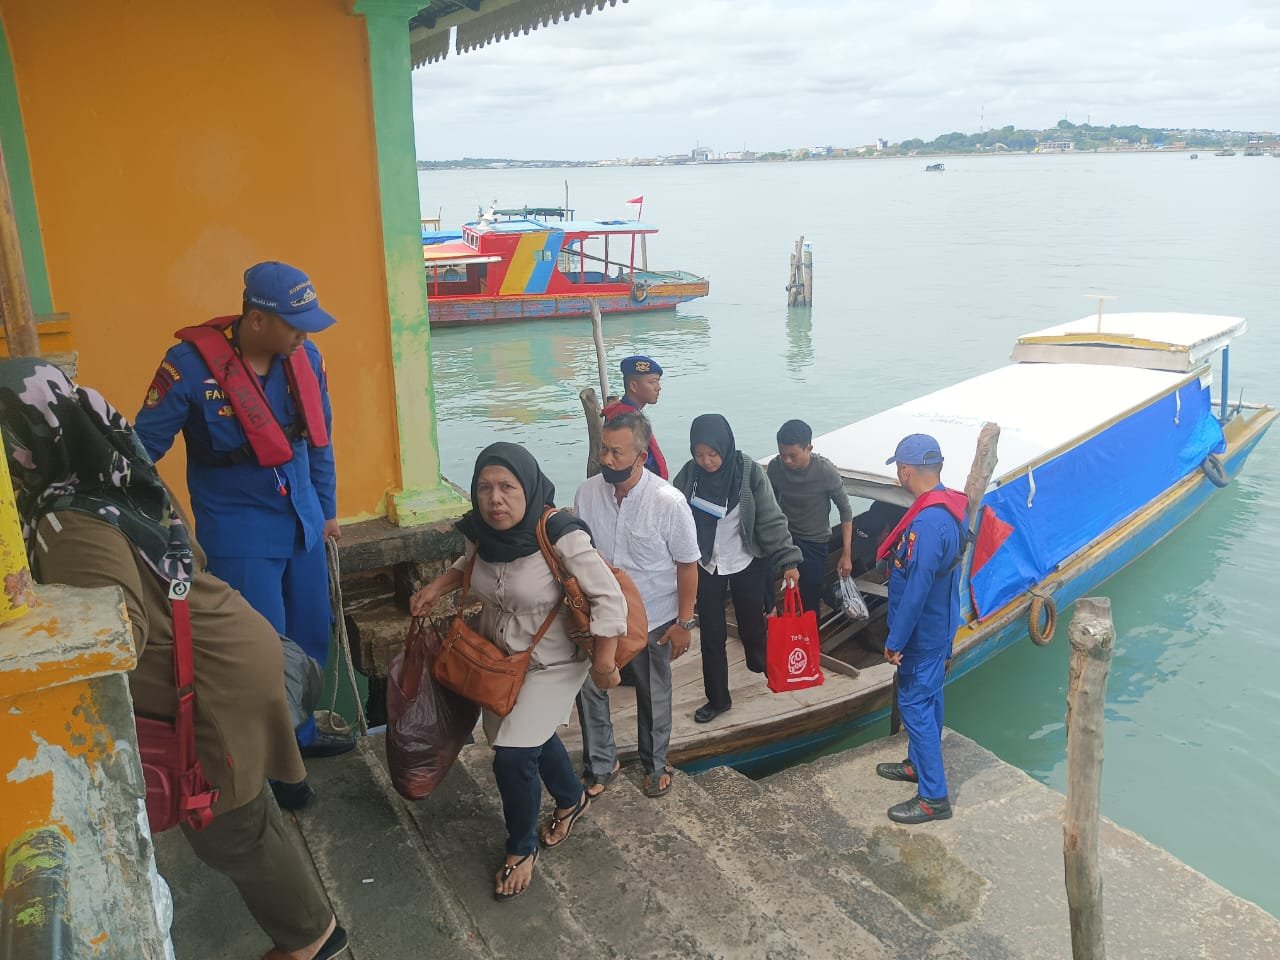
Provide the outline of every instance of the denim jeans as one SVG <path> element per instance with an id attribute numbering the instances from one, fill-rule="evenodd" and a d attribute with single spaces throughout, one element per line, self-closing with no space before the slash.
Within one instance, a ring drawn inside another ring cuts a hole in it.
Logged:
<path id="1" fill-rule="evenodd" d="M 542 785 L 546 786 L 559 809 L 570 809 L 576 806 L 585 790 L 558 735 L 553 733 L 545 743 L 537 747 L 494 747 L 493 769 L 502 800 L 507 833 L 506 852 L 510 855 L 523 856 L 534 853 L 538 845 L 538 827 Z"/>

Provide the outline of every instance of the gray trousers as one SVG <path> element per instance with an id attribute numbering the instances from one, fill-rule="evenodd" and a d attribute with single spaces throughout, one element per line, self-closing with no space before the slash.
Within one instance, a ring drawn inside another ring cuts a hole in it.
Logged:
<path id="1" fill-rule="evenodd" d="M 670 645 L 659 645 L 658 641 L 674 621 L 669 621 L 649 632 L 647 647 L 630 662 L 635 678 L 638 753 L 646 773 L 655 778 L 665 769 L 672 725 L 672 682 Z M 612 771 L 617 758 L 608 694 L 600 690 L 589 675 L 576 699 L 583 744 L 584 774 L 605 777 Z"/>

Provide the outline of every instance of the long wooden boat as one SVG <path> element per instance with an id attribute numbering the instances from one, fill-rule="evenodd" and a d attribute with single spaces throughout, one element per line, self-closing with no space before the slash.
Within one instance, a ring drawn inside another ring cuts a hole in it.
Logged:
<path id="1" fill-rule="evenodd" d="M 943 482 L 963 489 L 975 449 L 974 468 L 988 460 L 971 500 L 977 520 L 975 542 L 966 557 L 961 583 L 963 624 L 955 638 L 948 679 L 956 679 L 1029 635 L 1029 616 L 1050 601 L 1063 609 L 1161 541 L 1237 475 L 1278 414 L 1270 405 L 1229 401 L 1229 344 L 1247 329 L 1241 318 L 1191 314 L 1149 313 L 1092 317 L 1020 337 L 1013 350 L 1013 363 L 815 438 L 814 448 L 836 464 L 855 503 L 865 508 L 854 523 L 870 536 L 857 542 L 855 575 L 871 609 L 871 621 L 854 622 L 828 611 L 822 620 L 825 684 L 806 690 L 772 695 L 761 676 L 747 672 L 739 645 L 731 640 L 730 677 L 734 708 L 706 725 L 694 724 L 691 714 L 704 700 L 697 647 L 674 665 L 672 761 L 691 771 L 725 763 L 744 769 L 773 766 L 885 718 L 891 708 L 894 667 L 883 660 L 885 579 L 870 563 L 879 535 L 894 524 L 910 501 L 884 462 L 902 436 L 919 431 L 934 435 L 947 456 Z M 615 732 L 623 756 L 635 755 L 634 695 L 625 687 L 612 693 Z M 1211 401 L 1211 360 L 1221 359 L 1219 401 Z M 995 464 L 988 455 L 992 424 L 1000 425 Z M 565 740 L 576 743 L 577 731 L 571 728 Z"/>
<path id="2" fill-rule="evenodd" d="M 572 211 L 556 208 L 494 211 L 484 219 L 464 225 L 459 233 L 423 232 L 423 251 L 428 287 L 428 313 L 431 326 L 444 326 L 589 316 L 593 300 L 604 314 L 673 310 L 680 303 L 708 295 L 708 279 L 685 271 L 648 269 L 647 238 L 658 230 L 637 220 L 571 220 Z"/>

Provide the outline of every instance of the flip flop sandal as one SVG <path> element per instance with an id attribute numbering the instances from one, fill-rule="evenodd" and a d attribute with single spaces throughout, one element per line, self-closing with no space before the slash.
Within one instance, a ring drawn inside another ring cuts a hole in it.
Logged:
<path id="1" fill-rule="evenodd" d="M 500 883 L 505 883 L 516 869 L 532 858 L 531 870 L 535 865 L 540 850 L 535 849 L 533 853 L 525 856 L 513 864 L 503 863 Z M 494 899 L 499 902 L 504 902 L 518 897 L 529 889 L 529 885 L 513 893 L 502 893 L 495 890 Z M 529 880 L 531 886 L 532 878 Z"/>
<path id="2" fill-rule="evenodd" d="M 674 783 L 673 770 L 672 766 L 665 766 L 656 779 L 646 776 L 643 791 L 646 796 L 652 798 L 659 798 L 669 793 Z M 666 787 L 661 786 L 661 780 L 664 775 L 668 777 Z"/>
<path id="3" fill-rule="evenodd" d="M 588 797 L 593 800 L 599 798 L 618 775 L 621 769 L 620 762 L 615 762 L 613 770 L 607 774 L 603 775 L 589 774 L 583 778 L 584 787 L 586 788 Z M 600 786 L 601 789 L 593 793 L 590 788 Z"/>
<path id="4" fill-rule="evenodd" d="M 591 801 L 584 788 L 580 802 L 569 813 L 562 816 L 557 816 L 553 814 L 540 838 L 542 846 L 550 848 L 560 845 L 569 838 L 576 820 L 585 812 Z M 549 841 L 550 834 L 558 830 L 561 823 L 566 824 L 564 835 L 558 840 Z"/>

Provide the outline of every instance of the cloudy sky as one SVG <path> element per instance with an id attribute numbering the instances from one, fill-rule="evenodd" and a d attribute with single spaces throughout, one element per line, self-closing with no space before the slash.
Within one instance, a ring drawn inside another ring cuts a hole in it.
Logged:
<path id="1" fill-rule="evenodd" d="M 669 0 L 634 1 L 426 66 L 414 73 L 418 155 L 425 160 L 470 156 L 561 159 L 624 157 L 686 152 L 698 142 L 719 151 L 813 145 L 858 146 L 882 137 L 892 141 L 1007 125 L 1039 129 L 1065 118 L 1080 122 L 1265 130 L 1280 129 L 1280 0 Z"/>

